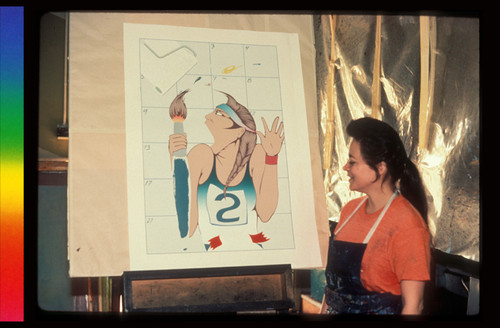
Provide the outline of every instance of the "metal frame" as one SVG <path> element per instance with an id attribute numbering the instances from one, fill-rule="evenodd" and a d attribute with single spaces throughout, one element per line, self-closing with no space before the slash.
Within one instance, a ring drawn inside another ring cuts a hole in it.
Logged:
<path id="1" fill-rule="evenodd" d="M 123 273 L 123 308 L 125 312 L 148 312 L 193 313 L 263 311 L 272 311 L 285 312 L 294 307 L 291 265 L 273 265 L 268 266 L 229 267 L 194 269 L 147 271 L 131 271 Z M 268 287 L 272 284 L 270 289 L 260 283 L 265 280 Z M 183 284 L 182 293 L 178 293 L 180 284 Z M 220 303 L 221 293 L 225 295 Z M 245 281 L 244 286 L 241 281 Z"/>

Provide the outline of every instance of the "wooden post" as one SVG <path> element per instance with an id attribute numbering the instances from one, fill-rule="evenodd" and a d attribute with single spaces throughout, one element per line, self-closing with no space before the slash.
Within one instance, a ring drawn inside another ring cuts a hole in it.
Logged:
<path id="1" fill-rule="evenodd" d="M 100 286 L 99 295 L 100 300 L 99 305 L 99 307 L 101 312 L 110 312 L 111 310 L 112 296 L 112 281 L 110 277 L 100 277 L 99 280 L 99 288 Z"/>
<path id="2" fill-rule="evenodd" d="M 88 312 L 93 312 L 93 297 L 92 286 L 91 279 L 89 276 L 87 281 L 88 295 Z"/>
<path id="3" fill-rule="evenodd" d="M 437 37 L 436 26 L 436 20 L 427 16 L 420 16 L 420 44 L 421 66 L 420 98 L 419 113 L 419 149 L 423 150 L 428 148 L 429 133 L 430 125 L 430 119 L 432 114 L 434 93 L 435 69 L 435 49 Z"/>
<path id="4" fill-rule="evenodd" d="M 332 152 L 334 131 L 334 101 L 333 97 L 334 91 L 334 75 L 335 69 L 334 65 L 335 59 L 335 37 L 336 15 L 329 16 L 330 21 L 331 41 L 331 48 L 329 62 L 329 67 L 327 89 L 327 106 L 326 121 L 324 141 L 323 164 L 323 169 L 325 170 L 330 169 Z"/>
<path id="5" fill-rule="evenodd" d="M 380 71 L 381 63 L 381 44 L 380 46 L 381 38 L 381 16 L 377 14 L 376 21 L 375 49 L 373 69 L 372 92 L 372 117 L 378 119 L 382 119 L 381 110 L 381 100 L 380 79 L 381 69 Z"/>

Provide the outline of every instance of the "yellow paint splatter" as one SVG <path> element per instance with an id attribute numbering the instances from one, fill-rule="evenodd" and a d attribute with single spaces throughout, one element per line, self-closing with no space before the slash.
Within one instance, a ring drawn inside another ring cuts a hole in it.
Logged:
<path id="1" fill-rule="evenodd" d="M 231 65 L 227 67 L 222 70 L 223 75 L 224 74 L 228 74 L 232 72 L 238 68 L 242 67 L 242 65 L 239 66 Z"/>

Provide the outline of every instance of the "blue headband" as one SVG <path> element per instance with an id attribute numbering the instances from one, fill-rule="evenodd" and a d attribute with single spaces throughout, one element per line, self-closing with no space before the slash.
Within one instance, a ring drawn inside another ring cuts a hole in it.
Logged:
<path id="1" fill-rule="evenodd" d="M 229 105 L 225 104 L 221 104 L 216 107 L 222 110 L 229 115 L 229 116 L 235 123 L 241 127 L 242 127 L 247 131 L 254 133 L 256 133 L 256 131 L 249 128 L 243 123 L 239 117 L 235 112 Z"/>

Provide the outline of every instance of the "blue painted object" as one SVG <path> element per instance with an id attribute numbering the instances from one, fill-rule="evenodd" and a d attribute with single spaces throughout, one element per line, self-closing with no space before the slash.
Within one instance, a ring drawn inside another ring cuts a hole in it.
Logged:
<path id="1" fill-rule="evenodd" d="M 175 158 L 174 161 L 174 195 L 177 214 L 178 221 L 178 225 L 181 238 L 187 237 L 188 232 L 188 223 L 189 201 L 189 187 L 188 183 L 189 179 L 189 173 L 186 162 L 185 158 Z"/>

